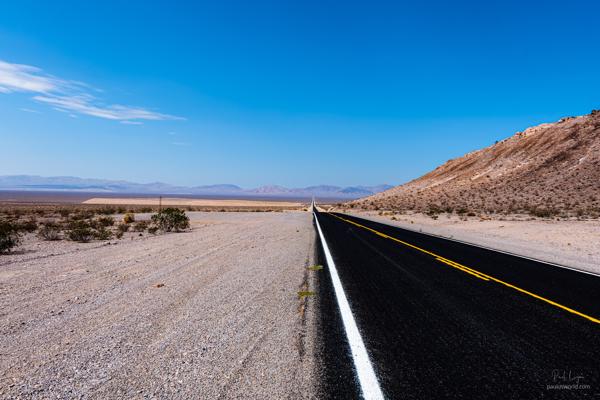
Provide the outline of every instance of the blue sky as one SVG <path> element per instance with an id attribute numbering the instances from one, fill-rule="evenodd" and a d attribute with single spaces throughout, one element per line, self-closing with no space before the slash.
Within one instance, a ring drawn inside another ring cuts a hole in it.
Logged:
<path id="1" fill-rule="evenodd" d="M 271 184 L 290 186 L 401 183 L 421 175 L 446 160 L 490 144 L 527 127 L 600 108 L 600 3 L 595 1 L 411 2 L 300 1 L 296 2 L 187 2 L 133 1 L 125 2 L 37 1 L 0 2 L 0 174 L 67 175 L 190 185 L 233 183 L 248 187 Z"/>

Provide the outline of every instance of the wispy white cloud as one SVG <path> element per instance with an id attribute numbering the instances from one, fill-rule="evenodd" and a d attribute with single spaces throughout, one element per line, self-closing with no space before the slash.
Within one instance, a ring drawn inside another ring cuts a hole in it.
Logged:
<path id="1" fill-rule="evenodd" d="M 141 108 L 121 105 L 106 105 L 96 104 L 96 99 L 88 94 L 68 96 L 56 95 L 49 96 L 45 95 L 37 95 L 32 98 L 38 101 L 49 104 L 60 109 L 112 120 L 124 121 L 147 120 L 164 120 L 181 119 L 181 118 L 165 114 L 158 113 Z"/>
<path id="2" fill-rule="evenodd" d="M 186 142 L 173 142 L 170 144 L 177 146 L 189 146 L 190 144 Z"/>
<path id="3" fill-rule="evenodd" d="M 46 75 L 38 68 L 26 65 L 8 63 L 0 60 L 0 91 L 3 93 L 20 92 L 18 91 L 45 93 L 57 90 L 62 84 L 60 80 Z"/>
<path id="4" fill-rule="evenodd" d="M 81 82 L 63 80 L 46 74 L 39 68 L 27 65 L 10 63 L 0 60 L 0 93 L 6 94 L 16 92 L 34 93 L 33 99 L 39 102 L 47 104 L 60 111 L 82 114 L 127 123 L 139 124 L 141 120 L 149 120 L 153 121 L 164 120 L 179 120 L 183 118 L 150 110 L 140 107 L 117 104 L 106 104 L 89 92 L 102 92 L 99 90 Z"/>
<path id="5" fill-rule="evenodd" d="M 33 109 L 27 108 L 20 108 L 21 111 L 30 113 L 41 114 L 41 112 Z"/>

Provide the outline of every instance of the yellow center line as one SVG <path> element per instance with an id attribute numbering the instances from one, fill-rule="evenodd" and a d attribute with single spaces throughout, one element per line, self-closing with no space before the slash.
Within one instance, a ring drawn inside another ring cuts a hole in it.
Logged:
<path id="1" fill-rule="evenodd" d="M 453 263 L 441 258 L 437 258 L 436 260 L 437 260 L 448 265 L 467 273 L 472 275 L 480 279 L 487 281 L 489 281 L 490 280 L 486 277 L 485 277 L 466 268 L 464 268 L 459 265 Z"/>
<path id="2" fill-rule="evenodd" d="M 448 259 L 439 255 L 383 233 L 371 228 L 331 213 L 327 213 L 330 215 L 348 223 L 369 231 L 377 235 L 404 245 L 434 257 L 438 261 L 476 277 L 486 281 L 493 281 L 520 292 L 552 305 L 561 309 L 589 320 L 600 325 L 600 320 L 560 304 L 556 302 L 533 293 L 501 280 L 481 272 Z"/>

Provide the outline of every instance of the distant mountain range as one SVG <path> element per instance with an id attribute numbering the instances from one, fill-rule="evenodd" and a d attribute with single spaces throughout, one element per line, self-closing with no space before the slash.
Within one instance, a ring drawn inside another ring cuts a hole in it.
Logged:
<path id="1" fill-rule="evenodd" d="M 47 177 L 28 175 L 13 175 L 9 176 L 0 176 L 0 190 L 47 191 L 68 191 L 108 193 L 183 195 L 238 196 L 309 198 L 313 196 L 320 198 L 341 199 L 354 199 L 375 194 L 389 189 L 394 186 L 385 184 L 373 186 L 363 186 L 341 187 L 329 185 L 312 186 L 304 188 L 289 188 L 273 185 L 250 189 L 246 189 L 230 184 L 222 184 L 190 187 L 170 185 L 165 183 L 157 182 L 144 184 L 122 181 L 73 177 Z"/>

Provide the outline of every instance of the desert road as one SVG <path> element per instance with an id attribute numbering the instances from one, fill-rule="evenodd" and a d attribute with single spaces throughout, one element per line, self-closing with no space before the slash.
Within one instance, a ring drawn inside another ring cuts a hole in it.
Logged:
<path id="1" fill-rule="evenodd" d="M 441 399 L 446 398 L 484 399 L 600 398 L 600 280 L 598 276 L 403 229 L 343 214 L 315 211 L 315 224 L 320 237 L 319 260 L 325 267 L 319 286 L 325 365 L 325 393 L 331 398 Z"/>

